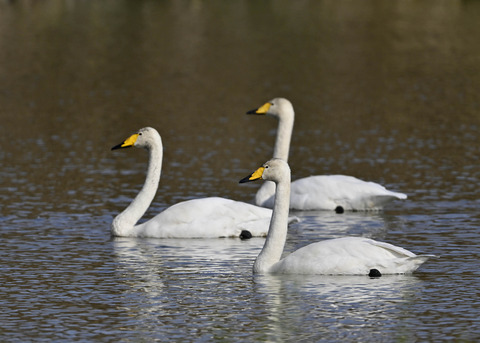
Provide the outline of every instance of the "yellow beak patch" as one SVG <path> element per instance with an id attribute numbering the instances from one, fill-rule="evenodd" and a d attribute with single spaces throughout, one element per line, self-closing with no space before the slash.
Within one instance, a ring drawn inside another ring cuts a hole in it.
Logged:
<path id="1" fill-rule="evenodd" d="M 271 103 L 267 102 L 256 110 L 256 113 L 260 114 L 264 114 L 268 112 L 269 108 L 273 105 Z"/>
<path id="2" fill-rule="evenodd" d="M 249 179 L 251 181 L 257 180 L 262 178 L 263 173 L 265 169 L 265 167 L 260 167 L 253 173 L 251 175 Z"/>
<path id="3" fill-rule="evenodd" d="M 134 145 L 139 135 L 138 134 L 134 134 L 132 135 L 124 141 L 121 145 L 122 149 L 124 147 L 130 147 Z"/>
<path id="4" fill-rule="evenodd" d="M 122 143 L 115 146 L 110 149 L 113 150 L 124 148 L 132 147 L 135 143 L 139 135 L 140 134 L 133 134 Z"/>

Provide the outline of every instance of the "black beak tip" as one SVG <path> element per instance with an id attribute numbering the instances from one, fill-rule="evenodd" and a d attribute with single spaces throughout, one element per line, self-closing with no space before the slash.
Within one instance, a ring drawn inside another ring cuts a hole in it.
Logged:
<path id="1" fill-rule="evenodd" d="M 251 175 L 247 176 L 240 180 L 239 183 L 245 183 L 251 181 L 250 179 Z"/>
<path id="2" fill-rule="evenodd" d="M 118 149 L 121 149 L 126 147 L 122 147 L 122 145 L 123 143 L 116 145 L 111 148 L 111 151 Z"/>
<path id="3" fill-rule="evenodd" d="M 246 114 L 257 114 L 257 109 L 252 109 L 254 110 L 247 111 Z"/>

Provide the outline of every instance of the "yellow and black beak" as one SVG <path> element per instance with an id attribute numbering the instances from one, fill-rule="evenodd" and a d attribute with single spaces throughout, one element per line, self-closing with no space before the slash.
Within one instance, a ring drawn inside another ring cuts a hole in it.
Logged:
<path id="1" fill-rule="evenodd" d="M 124 148 L 128 148 L 134 146 L 135 143 L 139 135 L 140 134 L 133 134 L 124 141 L 124 142 L 117 145 L 111 148 L 111 150 L 121 149 Z"/>
<path id="2" fill-rule="evenodd" d="M 240 180 L 239 183 L 244 183 L 257 180 L 262 179 L 262 176 L 265 169 L 263 166 L 259 168 L 254 172 L 248 176 Z"/>
<path id="3" fill-rule="evenodd" d="M 256 109 L 248 111 L 247 114 L 266 114 L 272 105 L 272 103 L 268 102 L 266 103 L 260 107 Z"/>

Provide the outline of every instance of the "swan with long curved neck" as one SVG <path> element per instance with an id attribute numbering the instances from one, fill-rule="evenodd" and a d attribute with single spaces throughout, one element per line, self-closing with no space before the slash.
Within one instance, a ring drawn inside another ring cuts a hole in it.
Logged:
<path id="1" fill-rule="evenodd" d="M 367 182 L 351 176 L 339 175 L 319 175 L 299 179 L 291 183 L 291 195 L 290 208 L 298 210 L 333 210 L 340 212 L 347 210 L 378 210 L 388 203 L 395 199 L 407 199 L 405 194 L 390 191 L 377 183 Z M 278 119 L 278 126 L 273 158 L 279 158 L 288 161 L 291 137 L 294 123 L 294 110 L 291 102 L 284 98 L 275 98 L 256 109 L 247 112 L 247 114 L 268 115 Z M 273 182 L 265 182 L 256 193 L 255 204 L 272 209 L 275 189 Z"/>
<path id="2" fill-rule="evenodd" d="M 240 181 L 242 183 L 260 179 L 273 181 L 276 185 L 274 206 L 268 234 L 263 248 L 255 261 L 253 268 L 254 273 L 307 274 L 342 275 L 361 275 L 380 276 L 384 274 L 400 274 L 411 273 L 433 255 L 417 255 L 405 249 L 386 243 L 359 237 L 347 237 L 327 240 L 310 244 L 295 251 L 281 259 L 287 235 L 287 230 L 290 194 L 290 169 L 287 163 L 281 159 L 272 159 L 254 172 Z"/>
<path id="3" fill-rule="evenodd" d="M 149 126 L 128 137 L 124 142 L 113 147 L 112 150 L 131 147 L 144 148 L 149 152 L 149 161 L 145 183 L 139 193 L 126 209 L 114 218 L 111 227 L 111 231 L 114 236 L 131 237 L 178 238 L 201 238 L 232 237 L 249 238 L 253 236 L 266 236 L 272 211 L 268 209 L 245 203 L 217 197 L 197 199 L 181 202 L 170 207 L 151 219 L 141 224 L 136 224 L 147 210 L 154 198 L 158 187 L 162 168 L 163 149 L 161 137 L 157 131 Z"/>

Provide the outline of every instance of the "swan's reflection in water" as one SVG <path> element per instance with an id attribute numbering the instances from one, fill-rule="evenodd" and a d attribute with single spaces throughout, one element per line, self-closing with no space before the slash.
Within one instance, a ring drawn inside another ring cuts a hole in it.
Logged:
<path id="1" fill-rule="evenodd" d="M 334 238 L 342 237 L 346 235 L 359 236 L 376 236 L 380 232 L 385 231 L 385 220 L 386 214 L 382 211 L 360 212 L 348 211 L 342 214 L 338 214 L 333 211 L 292 211 L 291 214 L 297 216 L 300 220 L 300 228 L 304 231 L 309 231 L 316 232 L 325 237 Z"/>
<path id="2" fill-rule="evenodd" d="M 411 307 L 422 292 L 423 282 L 416 276 L 395 275 L 378 278 L 372 278 L 360 276 L 316 276 L 294 275 L 262 275 L 254 277 L 254 286 L 257 293 L 265 296 L 267 315 L 270 319 L 271 339 L 275 341 L 289 336 L 293 337 L 297 334 L 302 334 L 302 338 L 309 338 L 318 341 L 327 341 L 352 338 L 356 335 L 364 341 L 376 341 L 384 339 L 392 340 L 392 327 L 402 327 L 401 322 L 411 316 Z M 406 338 L 405 333 L 401 333 L 399 337 Z M 385 336 L 385 330 L 388 326 L 388 336 Z M 303 336 L 307 333 L 308 337 Z"/>
<path id="3" fill-rule="evenodd" d="M 168 286 L 175 288 L 175 281 L 184 284 L 189 282 L 208 283 L 211 275 L 233 275 L 246 268 L 250 272 L 254 257 L 259 253 L 265 238 L 254 238 L 244 241 L 237 239 L 147 239 L 125 238 L 114 238 L 113 243 L 114 251 L 118 262 L 117 269 L 123 279 L 132 280 L 135 287 L 141 285 L 150 296 L 163 291 L 163 287 Z"/>
<path id="4" fill-rule="evenodd" d="M 199 271 L 203 269 L 218 272 L 223 272 L 232 273 L 231 265 L 243 259 L 250 259 L 252 255 L 259 252 L 265 240 L 264 238 L 254 238 L 247 240 L 243 240 L 230 238 L 198 239 L 160 239 L 122 238 L 118 237 L 113 239 L 113 244 L 115 253 L 119 261 L 123 265 L 128 265 L 138 267 L 138 261 L 157 269 L 166 268 L 171 271 L 182 268 L 193 269 Z"/>
<path id="5" fill-rule="evenodd" d="M 113 242 L 117 272 L 119 282 L 126 284 L 122 294 L 124 309 L 135 321 L 137 330 L 145 333 L 145 337 L 152 338 L 152 332 L 160 334 L 156 339 L 181 340 L 189 336 L 211 340 L 213 331 L 226 332 L 238 327 L 238 316 L 242 316 L 249 300 L 251 289 L 251 266 L 265 239 L 259 238 L 243 241 L 236 239 L 146 239 L 116 238 Z M 228 335 L 235 337 L 234 332 Z"/>

